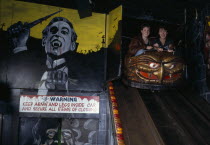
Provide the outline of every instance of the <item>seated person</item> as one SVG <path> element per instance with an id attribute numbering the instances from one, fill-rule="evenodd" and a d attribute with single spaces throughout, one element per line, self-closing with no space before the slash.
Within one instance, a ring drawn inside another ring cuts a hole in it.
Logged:
<path id="1" fill-rule="evenodd" d="M 209 73 L 210 71 L 210 32 L 207 32 L 205 36 L 207 37 L 205 37 L 205 41 L 204 54 L 206 63 L 207 65 L 207 69 Z"/>
<path id="2" fill-rule="evenodd" d="M 205 45 L 204 50 L 205 60 L 206 60 L 210 57 L 209 54 L 210 50 L 209 52 L 210 48 L 210 32 L 207 32 L 205 36 L 205 42 L 204 40 Z"/>
<path id="3" fill-rule="evenodd" d="M 158 31 L 159 37 L 159 38 L 154 41 L 153 47 L 159 52 L 166 50 L 169 52 L 174 52 L 174 45 L 172 40 L 168 38 L 167 37 L 168 32 L 167 31 L 166 27 L 161 26 L 160 28 L 159 26 L 159 33 Z"/>
<path id="4" fill-rule="evenodd" d="M 147 50 L 149 50 L 153 48 L 152 45 L 152 44 L 149 38 L 148 37 L 150 34 L 150 26 L 147 24 L 143 24 L 141 27 L 141 32 L 140 30 L 141 34 L 138 36 L 134 37 L 131 41 L 129 45 L 129 49 L 127 55 L 128 57 L 140 55 L 141 54 Z"/>

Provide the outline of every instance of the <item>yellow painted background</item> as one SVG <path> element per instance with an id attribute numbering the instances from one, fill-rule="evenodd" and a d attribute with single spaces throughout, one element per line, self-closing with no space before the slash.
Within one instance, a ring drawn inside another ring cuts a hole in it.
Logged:
<path id="1" fill-rule="evenodd" d="M 10 26 L 15 23 L 19 21 L 26 22 L 31 22 L 35 20 L 48 15 L 62 9 L 63 11 L 53 16 L 39 24 L 31 28 L 31 32 L 29 36 L 42 39 L 42 31 L 53 17 L 59 16 L 67 18 L 73 25 L 78 37 L 77 41 L 79 44 L 77 51 L 79 53 L 83 53 L 85 54 L 89 52 L 95 52 L 99 50 L 102 46 L 102 36 L 105 35 L 105 14 L 96 13 L 92 13 L 92 16 L 86 18 L 80 19 L 79 16 L 78 11 L 72 9 L 62 8 L 40 4 L 31 3 L 12 0 L 0 0 L 0 24 L 5 23 L 5 25 L 4 30 L 5 30 Z"/>
<path id="2" fill-rule="evenodd" d="M 108 47 L 108 46 L 112 41 L 114 38 L 116 32 L 119 28 L 117 27 L 119 27 L 118 24 L 121 19 L 122 21 L 122 6 L 120 6 L 116 8 L 110 12 L 109 13 L 107 16 L 106 27 L 106 47 Z"/>

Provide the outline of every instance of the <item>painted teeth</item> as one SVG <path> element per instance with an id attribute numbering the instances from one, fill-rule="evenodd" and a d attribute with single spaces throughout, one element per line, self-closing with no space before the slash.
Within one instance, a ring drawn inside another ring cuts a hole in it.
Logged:
<path id="1" fill-rule="evenodd" d="M 58 42 L 53 42 L 53 46 L 58 47 L 62 46 L 61 45 L 61 43 L 57 41 Z"/>

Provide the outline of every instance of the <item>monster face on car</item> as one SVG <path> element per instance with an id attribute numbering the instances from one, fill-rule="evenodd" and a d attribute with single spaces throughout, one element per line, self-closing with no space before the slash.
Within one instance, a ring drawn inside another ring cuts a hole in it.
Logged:
<path id="1" fill-rule="evenodd" d="M 181 78 L 182 76 L 183 69 L 184 67 L 182 59 L 179 58 L 175 56 L 171 53 L 165 52 L 158 53 L 153 51 L 154 52 L 148 52 L 144 54 L 134 57 L 130 57 L 127 62 L 126 72 L 127 74 L 127 78 L 130 80 L 143 83 L 160 84 L 170 84 L 175 82 Z"/>

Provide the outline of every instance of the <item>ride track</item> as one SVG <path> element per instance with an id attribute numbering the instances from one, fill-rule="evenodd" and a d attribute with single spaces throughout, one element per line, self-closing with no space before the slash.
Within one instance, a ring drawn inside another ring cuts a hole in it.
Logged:
<path id="1" fill-rule="evenodd" d="M 126 145 L 139 145 L 143 144 L 152 145 L 204 145 L 210 145 L 210 140 L 209 136 L 210 132 L 210 107 L 208 103 L 203 99 L 197 96 L 185 88 L 179 89 L 170 89 L 158 91 L 155 91 L 139 89 L 123 86 L 121 83 L 117 82 L 114 86 L 115 93 L 117 100 L 119 111 L 120 118 L 122 123 L 122 127 L 124 131 L 124 137 Z"/>

